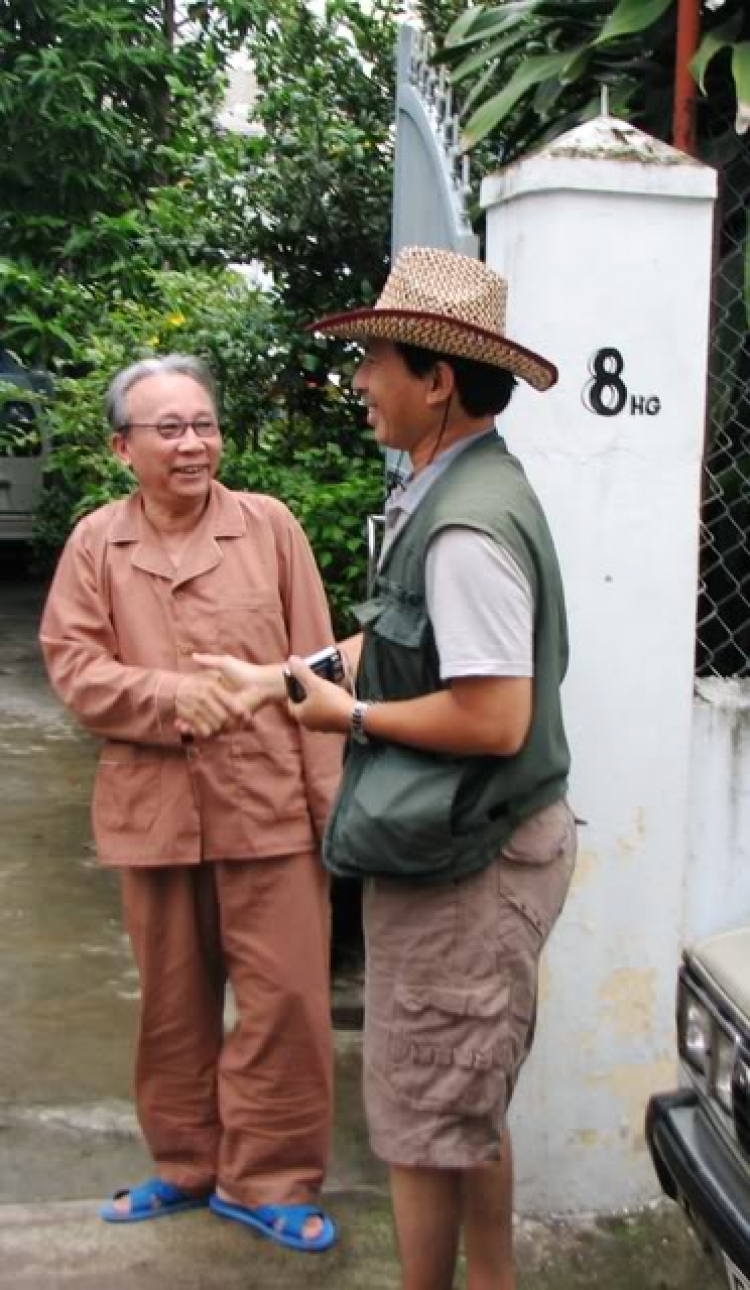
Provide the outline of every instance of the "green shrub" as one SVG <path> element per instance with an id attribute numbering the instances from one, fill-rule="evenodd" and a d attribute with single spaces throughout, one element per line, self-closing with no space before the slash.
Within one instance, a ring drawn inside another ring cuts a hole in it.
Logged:
<path id="1" fill-rule="evenodd" d="M 274 495 L 284 502 L 296 516 L 306 533 L 315 554 L 325 586 L 337 636 L 347 635 L 357 629 L 350 607 L 366 597 L 367 553 L 366 528 L 367 515 L 382 510 L 384 472 L 382 457 L 377 449 L 353 460 L 346 458 L 336 444 L 298 451 L 290 463 L 281 463 L 262 451 L 237 453 L 229 447 L 220 477 L 230 487 Z"/>
<path id="2" fill-rule="evenodd" d="M 274 494 L 287 504 L 305 528 L 321 568 L 338 631 L 352 629 L 350 605 L 364 596 L 366 580 L 366 515 L 382 505 L 383 467 L 379 451 L 361 425 L 361 414 L 354 412 L 347 383 L 316 388 L 316 408 L 311 416 L 290 412 L 285 383 L 291 349 L 301 342 L 288 317 L 273 296 L 249 286 L 234 271 L 204 270 L 152 272 L 148 297 L 125 299 L 88 287 L 77 292 L 69 282 L 49 283 L 38 314 L 29 309 L 17 323 L 43 337 L 48 326 L 71 337 L 67 361 L 59 363 L 54 395 L 45 410 L 52 446 L 46 473 L 46 485 L 36 519 L 34 540 L 38 566 L 51 568 L 76 519 L 132 488 L 132 477 L 110 452 L 104 414 L 105 391 L 115 372 L 142 357 L 179 351 L 204 357 L 217 379 L 225 450 L 222 477 L 230 487 Z"/>

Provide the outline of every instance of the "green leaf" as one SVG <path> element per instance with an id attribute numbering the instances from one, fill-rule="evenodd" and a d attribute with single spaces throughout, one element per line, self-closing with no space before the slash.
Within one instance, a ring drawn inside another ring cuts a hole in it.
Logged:
<path id="1" fill-rule="evenodd" d="M 715 55 L 721 50 L 733 42 L 741 26 L 741 14 L 737 13 L 729 20 L 705 34 L 689 66 L 692 75 L 702 92 L 706 93 L 705 82 L 705 77 L 708 66 Z"/>
<path id="2" fill-rule="evenodd" d="M 468 33 L 473 27 L 478 11 L 477 7 L 471 6 L 461 13 L 449 29 L 445 37 L 445 46 L 451 46 L 460 42 Z"/>
<path id="3" fill-rule="evenodd" d="M 482 74 L 475 82 L 471 89 L 465 97 L 461 106 L 460 115 L 461 120 L 468 116 L 475 102 L 481 100 L 497 69 L 496 63 L 490 62 Z"/>
<path id="4" fill-rule="evenodd" d="M 732 55 L 732 72 L 734 79 L 737 96 L 738 108 L 736 123 L 736 129 L 738 133 L 744 133 L 750 125 L 750 40 L 735 44 Z"/>
<path id="5" fill-rule="evenodd" d="M 594 43 L 601 44 L 625 35 L 630 35 L 644 31 L 660 19 L 670 6 L 674 4 L 676 0 L 620 0 Z"/>
<path id="6" fill-rule="evenodd" d="M 503 90 L 480 106 L 469 120 L 463 133 L 462 150 L 469 150 L 507 117 L 522 97 L 541 82 L 554 78 L 563 79 L 568 68 L 573 66 L 586 46 L 554 54 L 528 58 L 520 65 Z"/>
<path id="7" fill-rule="evenodd" d="M 478 70 L 507 54 L 513 49 L 528 40 L 528 34 L 524 31 L 515 31 L 496 41 L 491 41 L 456 65 L 451 71 L 451 80 L 456 84 Z"/>
<path id="8" fill-rule="evenodd" d="M 469 10 L 459 18 L 449 31 L 445 39 L 445 50 L 454 52 L 462 46 L 469 46 L 498 35 L 525 22 L 529 14 L 537 8 L 542 0 L 519 0 L 519 3 L 512 3 L 499 8 L 484 9 L 480 6 Z M 471 23 L 463 21 L 468 18 L 472 18 Z"/>

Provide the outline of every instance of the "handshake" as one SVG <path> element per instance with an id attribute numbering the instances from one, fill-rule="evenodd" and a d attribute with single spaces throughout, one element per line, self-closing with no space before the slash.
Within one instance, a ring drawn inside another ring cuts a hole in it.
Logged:
<path id="1" fill-rule="evenodd" d="M 319 730 L 346 730 L 354 702 L 350 686 L 337 692 L 336 688 L 347 681 L 348 671 L 345 655 L 334 645 L 302 659 L 293 657 L 285 664 L 252 664 L 228 655 L 194 654 L 194 660 L 204 670 L 182 677 L 175 693 L 175 724 L 184 743 L 197 737 L 203 739 L 251 725 L 254 713 L 265 704 L 287 702 L 296 707 L 313 704 L 313 712 L 292 711 L 300 723 Z M 339 694 L 345 706 L 338 702 Z M 333 689 L 333 695 L 324 693 Z"/>

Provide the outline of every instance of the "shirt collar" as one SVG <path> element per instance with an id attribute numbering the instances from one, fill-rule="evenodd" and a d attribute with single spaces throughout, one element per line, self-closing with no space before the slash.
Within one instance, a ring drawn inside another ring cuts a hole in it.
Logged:
<path id="1" fill-rule="evenodd" d="M 385 512 L 387 519 L 393 511 L 409 515 L 413 513 L 431 487 L 458 456 L 469 447 L 483 439 L 499 435 L 495 426 L 488 430 L 482 430 L 457 442 L 437 455 L 417 476 L 411 475 L 406 477 L 401 488 L 397 487 L 385 503 Z"/>

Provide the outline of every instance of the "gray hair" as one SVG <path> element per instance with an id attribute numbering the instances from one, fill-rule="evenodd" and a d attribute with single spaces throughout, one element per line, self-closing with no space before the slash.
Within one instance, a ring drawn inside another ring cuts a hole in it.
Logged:
<path id="1" fill-rule="evenodd" d="M 126 433 L 128 424 L 127 397 L 130 390 L 141 381 L 152 376 L 175 374 L 188 376 L 199 384 L 208 394 L 216 411 L 217 405 L 217 394 L 215 382 L 209 368 L 203 360 L 194 356 L 173 353 L 164 356 L 147 358 L 132 364 L 115 375 L 108 388 L 105 398 L 106 415 L 112 432 Z"/>

